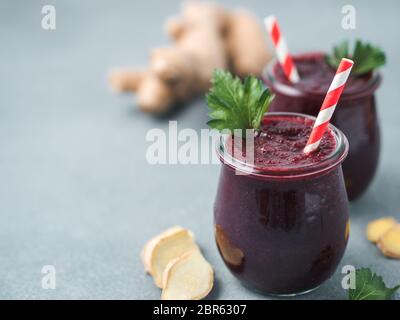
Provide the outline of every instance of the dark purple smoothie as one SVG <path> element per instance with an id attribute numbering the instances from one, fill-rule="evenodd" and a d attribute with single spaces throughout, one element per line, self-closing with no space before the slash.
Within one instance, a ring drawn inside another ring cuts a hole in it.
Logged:
<path id="1" fill-rule="evenodd" d="M 254 148 L 249 151 L 254 152 L 254 165 L 259 170 L 265 170 L 273 168 L 276 171 L 283 171 L 300 166 L 305 166 L 320 162 L 329 156 L 336 149 L 336 141 L 331 131 L 326 132 L 321 142 L 319 149 L 315 152 L 311 154 L 305 154 L 303 150 L 311 133 L 312 127 L 314 121 L 310 119 L 293 117 L 290 121 L 283 121 L 278 117 L 271 118 L 266 117 L 262 120 L 260 132 L 256 134 L 254 141 Z M 245 156 L 244 148 L 237 145 L 245 143 L 242 139 L 231 138 L 227 140 L 227 149 L 232 151 L 232 145 L 234 145 L 233 149 L 237 158 L 241 159 L 240 151 Z"/>
<path id="2" fill-rule="evenodd" d="M 343 165 L 344 176 L 349 199 L 353 200 L 362 194 L 367 188 L 375 174 L 378 162 L 380 147 L 380 134 L 374 94 L 381 81 L 380 74 L 369 73 L 362 76 L 351 75 L 348 80 L 332 119 L 332 123 L 342 130 L 349 140 L 350 146 L 349 155 Z M 324 53 L 312 53 L 293 57 L 302 81 L 292 85 L 287 79 L 279 64 L 273 63 L 268 67 L 264 77 L 265 82 L 275 94 L 275 98 L 270 107 L 269 111 L 298 112 L 315 116 L 317 115 L 329 86 L 336 71 L 326 63 Z"/>
<path id="3" fill-rule="evenodd" d="M 317 152 L 307 155 L 303 151 L 312 127 L 313 119 L 302 115 L 271 113 L 264 118 L 261 132 L 254 140 L 254 164 L 246 175 L 237 173 L 238 168 L 232 160 L 226 161 L 230 153 L 219 153 L 223 163 L 215 205 L 215 234 L 218 248 L 224 261 L 233 274 L 246 286 L 270 294 L 295 294 L 305 292 L 315 288 L 330 277 L 337 268 L 346 247 L 348 236 L 348 206 L 341 165 L 347 153 L 348 148 L 347 141 L 343 134 L 333 126 L 327 131 Z M 232 150 L 232 138 L 222 142 L 222 149 Z M 239 143 L 236 137 L 233 145 Z"/>

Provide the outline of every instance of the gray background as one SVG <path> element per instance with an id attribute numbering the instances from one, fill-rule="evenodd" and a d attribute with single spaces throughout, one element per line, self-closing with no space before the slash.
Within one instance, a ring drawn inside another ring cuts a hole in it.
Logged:
<path id="1" fill-rule="evenodd" d="M 209 298 L 216 299 L 259 299 L 267 298 L 246 290 L 233 278 L 224 266 L 215 247 L 212 230 L 212 208 L 219 172 L 219 165 L 153 166 L 146 163 L 145 153 L 149 143 L 144 140 L 150 128 L 167 128 L 168 122 L 142 113 L 136 109 L 132 95 L 116 96 L 109 92 L 105 81 L 107 70 L 114 65 L 145 64 L 150 47 L 169 43 L 162 29 L 164 19 L 177 11 L 179 1 L 8 1 L 0 0 L 0 298 L 55 298 L 158 299 L 161 293 L 144 273 L 138 256 L 142 246 L 152 236 L 171 225 L 179 224 L 193 230 L 206 256 L 215 268 L 217 286 Z M 399 120 L 400 115 L 398 82 L 400 47 L 398 39 L 400 5 L 398 1 L 354 1 L 357 11 L 357 29 L 350 31 L 341 30 L 341 6 L 353 1 L 241 1 L 260 15 L 274 13 L 278 16 L 292 51 L 329 50 L 333 44 L 345 38 L 362 37 L 385 48 L 389 62 L 383 70 L 385 81 L 378 93 L 380 119 L 383 125 L 383 149 L 378 174 L 365 196 L 351 205 L 352 228 L 348 249 L 342 263 L 370 267 L 383 276 L 389 286 L 400 283 L 400 261 L 384 259 L 377 249 L 365 239 L 364 230 L 368 221 L 385 214 L 400 217 Z M 204 101 L 200 99 L 189 104 L 172 117 L 179 121 L 179 128 L 204 128 L 207 117 Z M 341 299 L 347 296 L 340 286 L 341 276 L 339 271 L 315 293 L 300 297 L 304 299 Z M 41 9 L 44 4 L 54 4 L 57 10 L 57 31 L 41 30 Z M 41 288 L 42 265 L 54 265 L 57 270 L 57 290 L 45 290 Z M 231 7 L 240 6 L 240 1 L 224 1 Z"/>

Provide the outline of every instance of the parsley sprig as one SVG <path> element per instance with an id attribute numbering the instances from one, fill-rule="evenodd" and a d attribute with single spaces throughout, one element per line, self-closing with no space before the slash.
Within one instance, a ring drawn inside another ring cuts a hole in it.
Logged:
<path id="1" fill-rule="evenodd" d="M 400 285 L 390 288 L 386 287 L 386 285 L 381 276 L 379 276 L 374 273 L 368 268 L 362 268 L 356 270 L 356 284 L 355 289 L 349 289 L 348 292 L 349 300 L 387 300 L 391 299 L 395 292 L 400 289 Z"/>
<path id="2" fill-rule="evenodd" d="M 253 76 L 247 76 L 243 83 L 238 77 L 234 77 L 231 73 L 220 70 L 215 70 L 212 80 L 212 87 L 206 96 L 207 104 L 211 110 L 209 114 L 211 118 L 207 123 L 209 127 L 214 128 L 220 131 L 229 129 L 232 133 L 236 129 L 240 129 L 243 137 L 246 129 L 259 129 L 262 118 L 264 114 L 267 110 L 272 100 L 273 96 L 269 90 L 265 89 L 261 81 Z"/>
<path id="3" fill-rule="evenodd" d="M 350 54 L 349 41 L 343 41 L 338 45 L 333 48 L 333 52 L 329 55 L 326 56 L 327 63 L 331 66 L 336 69 L 338 66 L 342 58 L 351 58 L 354 62 L 354 66 L 351 72 L 355 75 L 360 75 L 365 74 L 371 71 L 380 67 L 386 63 L 386 57 L 384 52 L 378 47 L 366 42 L 364 43 L 360 40 L 356 40 L 353 52 Z"/>

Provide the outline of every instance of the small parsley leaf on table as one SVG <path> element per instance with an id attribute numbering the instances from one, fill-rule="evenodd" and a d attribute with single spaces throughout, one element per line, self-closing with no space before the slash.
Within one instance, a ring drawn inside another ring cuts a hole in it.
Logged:
<path id="1" fill-rule="evenodd" d="M 390 288 L 386 287 L 386 285 L 381 276 L 379 276 L 371 271 L 369 268 L 362 268 L 356 270 L 356 285 L 355 289 L 349 289 L 348 294 L 349 300 L 387 300 L 391 299 L 394 294 L 400 287 L 400 285 Z"/>

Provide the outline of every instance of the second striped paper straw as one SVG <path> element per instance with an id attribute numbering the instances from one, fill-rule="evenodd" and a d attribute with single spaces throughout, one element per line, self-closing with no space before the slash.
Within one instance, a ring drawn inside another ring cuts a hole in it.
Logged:
<path id="1" fill-rule="evenodd" d="M 308 141 L 304 149 L 304 153 L 309 153 L 314 151 L 318 148 L 322 138 L 329 124 L 329 122 L 335 110 L 337 104 L 344 88 L 347 80 L 349 76 L 354 63 L 353 61 L 349 59 L 343 58 L 341 61 L 323 102 L 319 113 L 315 122 L 311 133 Z"/>
<path id="2" fill-rule="evenodd" d="M 265 25 L 270 36 L 276 51 L 277 58 L 280 64 L 281 65 L 286 76 L 292 83 L 296 83 L 300 80 L 298 72 L 296 67 L 290 54 L 289 55 L 287 44 L 280 30 L 277 20 L 275 16 L 272 15 L 265 18 L 264 21 Z"/>

